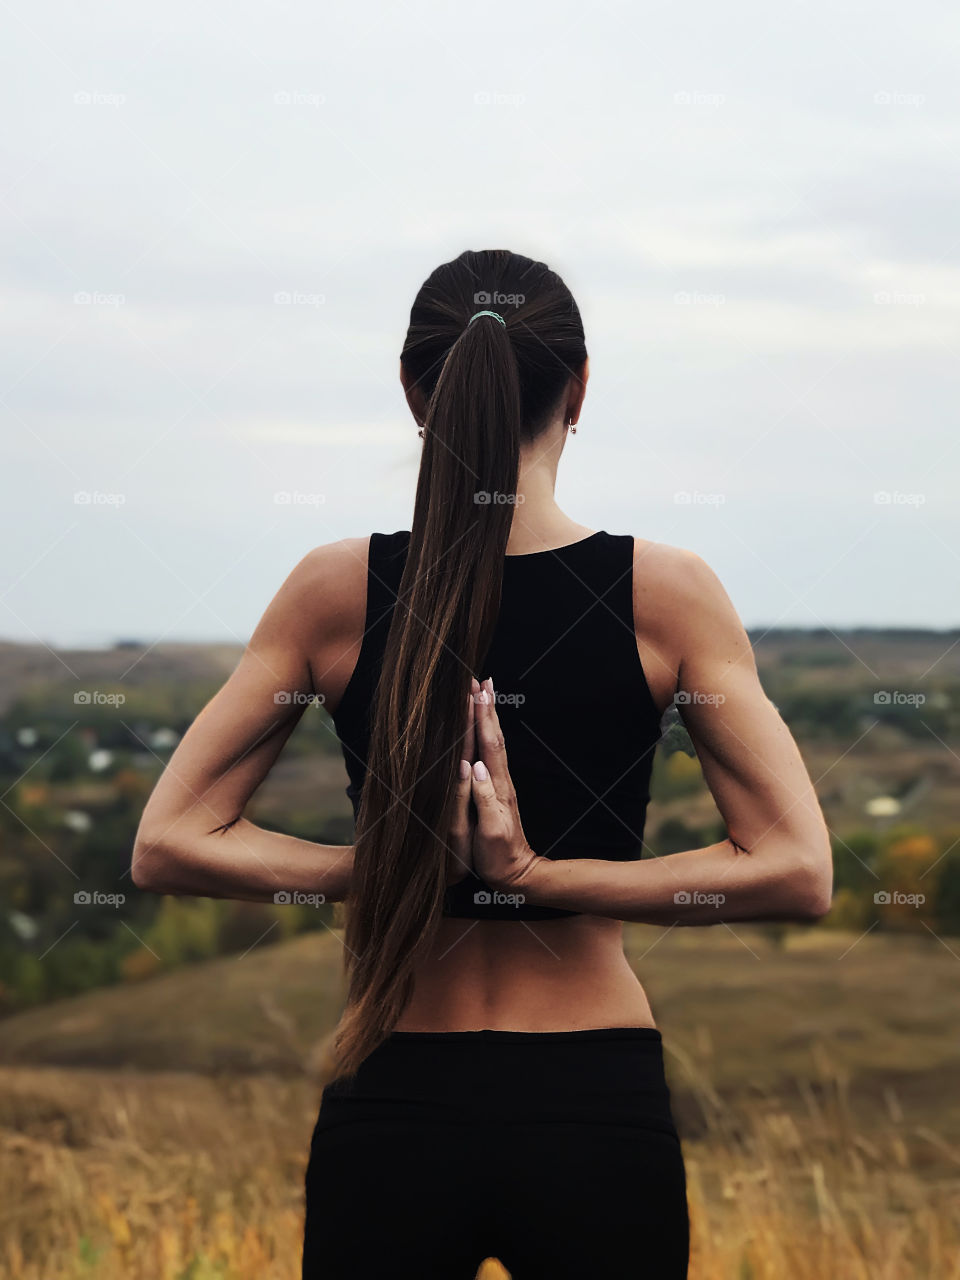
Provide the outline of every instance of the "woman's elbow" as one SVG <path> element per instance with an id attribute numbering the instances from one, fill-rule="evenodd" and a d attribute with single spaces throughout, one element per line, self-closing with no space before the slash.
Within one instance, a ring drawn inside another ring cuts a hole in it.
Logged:
<path id="1" fill-rule="evenodd" d="M 175 870 L 176 859 L 173 851 L 167 843 L 158 838 L 153 839 L 138 832 L 131 857 L 131 878 L 134 885 L 140 890 L 160 894 L 175 893 L 176 874 Z"/>
<path id="2" fill-rule="evenodd" d="M 832 859 L 828 843 L 826 850 L 803 855 L 797 862 L 790 878 L 789 895 L 792 910 L 799 921 L 817 921 L 826 916 L 830 910 L 832 902 L 833 882 Z"/>

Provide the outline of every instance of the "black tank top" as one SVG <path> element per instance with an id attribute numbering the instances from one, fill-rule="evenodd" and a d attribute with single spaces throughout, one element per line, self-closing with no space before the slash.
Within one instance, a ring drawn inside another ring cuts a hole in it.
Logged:
<path id="1" fill-rule="evenodd" d="M 651 770 L 661 719 L 648 686 L 637 647 L 633 611 L 633 536 L 601 532 L 554 550 L 505 557 L 500 611 L 492 642 L 477 678 L 492 677 L 523 829 L 534 852 L 553 859 L 592 858 L 622 861 L 640 859 Z M 387 636 L 409 544 L 409 530 L 370 535 L 365 629 L 358 661 L 333 718 L 350 781 L 346 791 L 357 814 L 370 740 L 370 707 L 382 667 Z M 563 909 L 510 903 L 471 873 L 446 891 L 444 915 L 482 919 L 545 919 L 579 914 Z"/>

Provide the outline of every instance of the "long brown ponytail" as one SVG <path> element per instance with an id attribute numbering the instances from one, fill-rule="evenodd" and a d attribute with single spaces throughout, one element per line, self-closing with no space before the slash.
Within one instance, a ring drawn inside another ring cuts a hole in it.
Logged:
<path id="1" fill-rule="evenodd" d="M 346 1077 L 390 1033 L 411 997 L 415 964 L 429 949 L 442 915 L 451 809 L 471 680 L 488 651 L 498 616 L 504 556 L 514 510 L 522 445 L 546 426 L 587 357 L 582 325 L 575 301 L 561 279 L 544 264 L 506 251 L 467 252 L 435 269 L 416 295 L 400 360 L 406 374 L 420 389 L 425 401 L 424 440 L 409 547 L 371 716 L 371 741 L 357 821 L 353 875 L 346 906 L 345 965 L 348 981 L 347 1004 L 335 1035 L 336 1075 Z M 469 318 L 482 309 L 496 310 L 507 324 L 489 316 Z"/>

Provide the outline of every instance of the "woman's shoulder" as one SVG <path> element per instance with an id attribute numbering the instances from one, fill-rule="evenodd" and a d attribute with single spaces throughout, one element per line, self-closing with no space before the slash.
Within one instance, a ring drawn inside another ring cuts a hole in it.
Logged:
<path id="1" fill-rule="evenodd" d="M 634 536 L 634 578 L 649 586 L 658 586 L 667 592 L 681 596 L 702 587 L 710 577 L 717 576 L 700 554 L 692 549 Z"/>
<path id="2" fill-rule="evenodd" d="M 654 629 L 676 637 L 695 614 L 701 616 L 729 604 L 729 599 L 717 574 L 702 556 L 694 550 L 666 543 L 635 537 L 633 586 L 637 615 L 648 620 Z"/>
<path id="3" fill-rule="evenodd" d="M 366 592 L 368 553 L 371 534 L 347 537 L 315 546 L 299 559 L 282 586 L 291 629 L 305 635 L 311 648 L 337 642 L 339 638 L 363 627 Z"/>
<path id="4" fill-rule="evenodd" d="M 289 575 L 287 593 L 290 636 L 299 635 L 308 655 L 315 691 L 335 700 L 348 679 L 365 626 L 368 556 L 371 534 L 347 537 L 317 545 L 304 555 Z"/>
<path id="5" fill-rule="evenodd" d="M 370 534 L 347 537 L 315 546 L 303 556 L 292 571 L 290 577 L 300 589 L 295 593 L 304 605 L 310 602 L 315 603 L 326 611 L 355 597 L 359 588 L 362 593 L 366 579 Z"/>
<path id="6" fill-rule="evenodd" d="M 676 665 L 692 656 L 721 650 L 740 653 L 750 647 L 749 638 L 735 606 L 718 574 L 703 556 L 690 549 L 637 539 L 635 548 L 634 601 L 638 628 Z"/>

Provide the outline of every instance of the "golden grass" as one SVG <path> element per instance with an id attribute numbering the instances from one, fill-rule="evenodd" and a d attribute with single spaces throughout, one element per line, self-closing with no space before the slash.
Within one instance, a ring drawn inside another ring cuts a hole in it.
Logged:
<path id="1" fill-rule="evenodd" d="M 754 928 L 651 931 L 638 925 L 627 930 L 627 954 L 647 985 L 663 1032 L 666 1065 L 686 1158 L 692 1227 L 692 1280 L 960 1280 L 960 1045 L 955 1034 L 956 954 L 935 939 L 844 936 L 834 931 L 793 931 L 782 946 Z M 340 1000 L 340 941 L 326 932 L 28 1012 L 4 1021 L 0 1053 L 0 1277 L 25 1280 L 299 1280 L 303 1177 L 321 1084 L 329 1064 L 324 1046 Z M 481 1280 L 507 1280 L 508 1271 L 488 1260 Z M 644 1244 L 638 1240 L 638 1280 Z"/>
<path id="2" fill-rule="evenodd" d="M 303 1175 L 317 1099 L 316 1087 L 302 1079 L 206 1077 L 184 1073 L 142 1074 L 75 1070 L 3 1068 L 0 1076 L 0 1274 L 21 1280 L 299 1280 Z M 675 1065 L 696 1103 L 697 1137 L 684 1140 L 692 1224 L 692 1280 L 960 1280 L 960 1152 L 905 1116 L 891 1093 L 882 1124 L 874 1118 L 867 1131 L 857 1125 L 843 1079 L 824 1058 L 817 1080 L 800 1087 L 801 1106 L 770 1092 L 731 1106 L 711 1091 L 700 1060 Z M 477 1273 L 484 1280 L 508 1280 L 509 1272 L 491 1259 Z M 637 1280 L 642 1276 L 642 1241 L 638 1240 Z"/>

